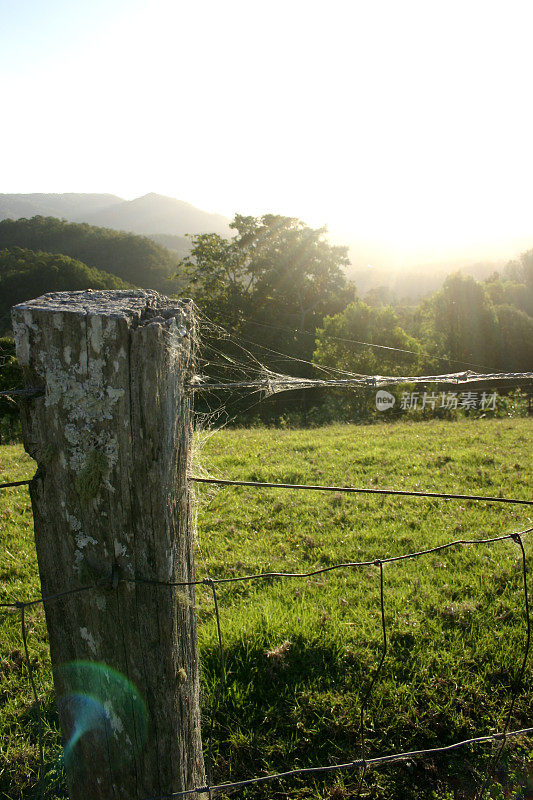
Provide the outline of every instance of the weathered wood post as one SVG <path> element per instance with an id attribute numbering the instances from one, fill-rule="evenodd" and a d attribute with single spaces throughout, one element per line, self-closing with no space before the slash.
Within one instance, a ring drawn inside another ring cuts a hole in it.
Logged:
<path id="1" fill-rule="evenodd" d="M 45 608 L 62 731 L 69 792 L 72 800 L 138 800 L 204 785 L 204 768 L 201 748 L 197 643 L 193 587 L 171 588 L 160 583 L 194 580 L 191 498 L 187 478 L 192 436 L 190 396 L 186 386 L 194 368 L 195 319 L 192 302 L 167 299 L 151 291 L 86 291 L 49 294 L 13 308 L 13 322 L 18 358 L 29 386 L 44 385 L 45 394 L 27 403 L 23 415 L 24 445 L 39 467 L 30 487 L 35 524 L 35 536 L 43 597 L 104 581 L 105 585 L 46 601 Z"/>

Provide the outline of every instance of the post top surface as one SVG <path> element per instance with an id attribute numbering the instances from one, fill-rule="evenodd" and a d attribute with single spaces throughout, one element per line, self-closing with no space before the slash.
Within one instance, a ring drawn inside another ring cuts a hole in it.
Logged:
<path id="1" fill-rule="evenodd" d="M 72 313 L 88 315 L 120 317 L 131 320 L 138 320 L 155 315 L 174 316 L 175 313 L 183 310 L 189 306 L 190 301 L 167 297 L 152 290 L 90 290 L 49 293 L 37 298 L 19 304 L 13 307 L 13 313 L 22 313 L 26 311 L 47 311 L 53 313 Z"/>

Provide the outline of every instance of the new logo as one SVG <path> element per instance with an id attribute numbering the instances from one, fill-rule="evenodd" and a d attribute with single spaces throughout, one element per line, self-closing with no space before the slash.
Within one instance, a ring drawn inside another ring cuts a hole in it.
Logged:
<path id="1" fill-rule="evenodd" d="M 390 393 L 384 390 L 379 390 L 376 394 L 376 408 L 380 411 L 384 411 L 393 407 L 395 403 L 395 397 Z"/>

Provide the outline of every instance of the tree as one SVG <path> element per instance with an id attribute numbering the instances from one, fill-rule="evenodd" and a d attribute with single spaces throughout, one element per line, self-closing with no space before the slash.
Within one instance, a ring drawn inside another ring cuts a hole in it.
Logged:
<path id="1" fill-rule="evenodd" d="M 442 288 L 431 297 L 424 305 L 424 323 L 422 330 L 429 347 L 436 356 L 449 359 L 448 369 L 455 371 L 462 369 L 497 370 L 499 362 L 498 335 L 498 320 L 493 304 L 484 286 L 470 276 L 456 272 L 446 278 Z"/>
<path id="2" fill-rule="evenodd" d="M 179 283 L 170 279 L 175 272 L 178 256 L 150 239 L 142 236 L 89 225 L 85 223 L 71 223 L 51 217 L 36 216 L 31 219 L 7 220 L 0 221 L 0 249 L 18 247 L 26 249 L 67 255 L 91 267 L 113 274 L 125 281 L 140 287 L 154 289 L 169 294 L 178 290 Z"/>
<path id="3" fill-rule="evenodd" d="M 230 241 L 216 234 L 203 234 L 192 237 L 193 246 L 190 255 L 180 263 L 189 280 L 189 290 L 200 307 L 212 320 L 255 341 L 302 358 L 309 358 L 314 347 L 313 333 L 326 315 L 338 313 L 354 297 L 354 289 L 347 281 L 343 270 L 349 263 L 346 247 L 332 245 L 327 241 L 324 228 L 311 229 L 298 219 L 271 214 L 258 217 L 236 215 L 230 227 L 237 233 Z"/>
<path id="4" fill-rule="evenodd" d="M 416 374 L 422 357 L 420 344 L 400 327 L 397 315 L 390 306 L 372 307 L 357 299 L 341 313 L 325 319 L 323 326 L 317 332 L 317 342 L 314 358 L 318 363 L 365 375 L 381 374 L 397 375 Z"/>
<path id="5" fill-rule="evenodd" d="M 7 338 L 0 338 L 0 391 L 7 391 L 24 388 L 24 379 L 22 371 L 18 364 L 15 353 L 15 345 L 13 339 Z M 19 405 L 9 397 L 0 397 L 0 445 L 11 439 L 17 424 L 19 416 Z"/>
<path id="6" fill-rule="evenodd" d="M 533 289 L 533 248 L 521 254 L 518 260 L 509 261 L 503 271 L 504 278 L 517 282 L 521 282 Z"/>
<path id="7" fill-rule="evenodd" d="M 510 305 L 520 310 L 533 317 L 533 279 L 528 286 L 524 279 L 525 275 L 521 274 L 523 281 L 507 280 L 502 280 L 499 275 L 496 273 L 485 280 L 484 284 L 488 294 L 495 306 L 500 305 Z M 504 271 L 504 275 L 509 274 Z"/>
<path id="8" fill-rule="evenodd" d="M 498 321 L 499 364 L 501 369 L 507 371 L 531 371 L 533 367 L 533 318 L 524 312 L 510 305 L 504 305 L 496 306 L 496 310 Z"/>
<path id="9" fill-rule="evenodd" d="M 25 300 L 37 297 L 47 292 L 86 289 L 126 289 L 128 285 L 117 277 L 90 267 L 65 255 L 36 252 L 16 247 L 11 249 L 0 250 L 0 333 L 11 334 L 10 310 L 12 306 Z"/>

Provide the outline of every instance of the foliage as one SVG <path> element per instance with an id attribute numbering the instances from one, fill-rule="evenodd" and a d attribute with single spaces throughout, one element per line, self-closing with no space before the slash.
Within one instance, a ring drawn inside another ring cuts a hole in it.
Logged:
<path id="1" fill-rule="evenodd" d="M 259 362 L 272 370 L 297 376 L 324 377 L 309 361 L 338 369 L 367 374 L 418 374 L 474 369 L 478 371 L 530 371 L 533 367 L 533 249 L 482 282 L 460 273 L 449 275 L 441 289 L 415 306 L 398 303 L 399 290 L 380 285 L 367 294 L 364 302 L 356 297 L 355 289 L 345 277 L 349 262 L 346 248 L 329 244 L 324 229 L 312 229 L 296 218 L 270 214 L 259 217 L 236 215 L 231 227 L 235 234 L 231 240 L 211 232 L 191 237 L 192 249 L 179 263 L 180 277 L 176 277 L 177 256 L 144 237 L 47 218 L 0 222 L 0 242 L 16 243 L 42 250 L 62 251 L 142 286 L 193 295 L 202 313 L 234 335 L 238 345 L 210 336 L 210 326 L 204 326 L 201 332 L 206 349 L 213 344 L 219 354 L 209 359 L 209 377 L 227 379 L 223 365 L 247 348 Z M 53 264 L 46 254 L 28 256 L 28 251 L 20 251 L 0 267 L 0 333 L 10 331 L 8 312 L 14 302 L 52 290 L 112 286 L 111 277 L 81 264 L 75 267 L 61 254 Z M 369 418 L 375 410 L 366 397 L 315 391 L 281 393 L 258 410 L 264 422 L 296 417 L 316 421 Z M 233 400 L 232 415 L 244 412 L 247 401 Z M 32 259 L 42 267 L 28 270 L 27 265 Z"/>
<path id="2" fill-rule="evenodd" d="M 183 258 L 186 257 L 190 249 L 190 242 L 186 237 L 172 234 L 150 234 L 148 238 L 152 239 L 155 242 L 168 250 L 176 252 L 179 258 Z"/>
<path id="3" fill-rule="evenodd" d="M 448 359 L 450 372 L 468 368 L 480 371 L 531 371 L 533 364 L 533 318 L 518 307 L 518 302 L 512 305 L 509 301 L 516 300 L 521 296 L 527 299 L 527 292 L 521 290 L 521 285 L 502 281 L 495 275 L 483 284 L 470 277 L 456 273 L 448 276 L 441 290 L 423 304 L 421 334 L 430 344 L 430 348 L 442 359 Z"/>
<path id="4" fill-rule="evenodd" d="M 503 280 L 496 274 L 484 283 L 488 295 L 495 306 L 509 305 L 533 317 L 533 285 L 529 288 L 526 283 L 507 280 Z"/>
<path id="5" fill-rule="evenodd" d="M 503 272 L 503 280 L 509 280 L 524 286 L 526 290 L 523 300 L 528 304 L 522 309 L 533 316 L 533 249 L 521 254 L 518 260 L 509 262 Z"/>
<path id="6" fill-rule="evenodd" d="M 196 596 L 201 661 L 204 747 L 216 781 L 235 780 L 286 769 L 350 761 L 360 755 L 359 717 L 362 700 L 381 655 L 379 567 L 339 570 L 307 578 L 220 585 L 217 590 L 227 675 L 220 694 L 217 627 L 211 587 L 199 585 Z M 375 755 L 450 743 L 502 729 L 526 639 L 520 549 L 509 541 L 492 545 L 456 549 L 384 566 L 388 652 L 365 715 L 367 754 Z M 199 501 L 197 579 L 270 571 L 305 571 L 345 562 L 399 555 L 462 538 L 488 538 L 529 527 L 529 514 L 518 506 L 398 497 L 357 496 L 235 488 L 201 492 Z M 338 425 L 310 431 L 230 430 L 209 439 L 201 462 L 210 473 L 239 479 L 391 487 L 530 498 L 525 445 L 530 434 L 530 421 L 485 419 L 376 426 Z M 28 645 L 44 716 L 45 773 L 37 788 L 38 758 L 36 713 L 24 662 L 19 613 L 0 613 L 2 692 L 0 755 L 0 794 L 11 800 L 66 799 L 59 762 L 60 748 L 43 609 L 37 606 L 27 610 Z M 368 771 L 362 793 L 377 800 L 471 799 L 487 773 L 494 748 L 484 745 L 459 749 L 436 758 L 387 765 Z M 28 489 L 21 487 L 0 493 L 0 601 L 40 594 Z M 361 772 L 351 770 L 335 775 L 294 779 L 244 790 L 243 797 L 258 800 L 280 796 L 292 800 L 355 798 Z M 485 798 L 524 797 L 525 770 L 532 751 L 532 739 L 508 740 L 496 782 Z M 32 476 L 35 464 L 17 447 L 3 447 L 0 478 L 21 479 Z M 515 728 L 530 725 L 530 688 L 533 675 L 530 658 L 511 723 Z M 530 572 L 533 540 L 523 536 Z M 213 713 L 213 737 L 207 740 Z"/>
<path id="7" fill-rule="evenodd" d="M 237 232 L 230 241 L 215 234 L 205 234 L 192 237 L 193 245 L 190 255 L 181 263 L 188 277 L 190 291 L 198 304 L 209 317 L 225 327 L 295 356 L 310 356 L 314 347 L 312 337 L 298 336 L 299 331 L 313 332 L 325 316 L 342 310 L 353 296 L 353 288 L 346 280 L 343 270 L 348 264 L 347 248 L 329 244 L 325 236 L 325 229 L 311 229 L 298 219 L 269 214 L 259 218 L 237 215 L 230 227 Z"/>
<path id="8" fill-rule="evenodd" d="M 370 306 L 356 299 L 339 314 L 326 318 L 316 333 L 316 348 L 312 359 L 319 364 L 328 365 L 349 373 L 368 375 L 382 374 L 391 375 L 417 375 L 424 365 L 424 356 L 419 342 L 405 332 L 399 323 L 399 319 L 393 308 L 386 305 Z M 353 420 L 371 419 L 376 414 L 375 393 L 363 390 L 330 390 L 324 391 L 315 411 L 317 423 L 336 420 Z M 394 413 L 398 413 L 398 403 Z"/>
<path id="9" fill-rule="evenodd" d="M 178 260 L 176 255 L 147 237 L 93 226 L 85 223 L 71 223 L 51 217 L 36 216 L 31 219 L 7 220 L 0 221 L 0 249 L 16 247 L 67 255 L 99 270 L 113 274 L 128 283 L 169 293 L 177 290 L 178 282 L 170 280 Z"/>
<path id="10" fill-rule="evenodd" d="M 23 388 L 24 384 L 22 371 L 16 358 L 14 342 L 11 338 L 0 338 L 0 392 L 16 389 Z M 19 432 L 19 417 L 18 404 L 9 397 L 0 397 L 0 444 L 4 444 L 16 438 Z"/>
<path id="11" fill-rule="evenodd" d="M 457 272 L 447 277 L 441 290 L 434 294 L 425 305 L 426 317 L 425 333 L 434 351 L 440 357 L 449 359 L 448 371 L 457 371 L 468 368 L 479 371 L 494 371 L 498 369 L 499 358 L 498 347 L 498 321 L 494 307 L 484 286 L 471 277 Z"/>
<path id="12" fill-rule="evenodd" d="M 322 327 L 317 330 L 314 358 L 318 363 L 333 365 L 337 368 L 355 373 L 400 375 L 409 373 L 416 374 L 421 364 L 423 357 L 420 344 L 400 327 L 398 316 L 391 306 L 372 307 L 359 300 L 355 300 L 339 314 L 325 319 Z"/>
<path id="13" fill-rule="evenodd" d="M 498 323 L 498 362 L 500 369 L 511 371 L 529 371 L 533 369 L 533 317 L 510 305 L 495 306 Z"/>
<path id="14" fill-rule="evenodd" d="M 125 289 L 129 286 L 114 275 L 108 274 L 86 265 L 67 256 L 40 252 L 38 253 L 16 247 L 0 251 L 0 332 L 9 333 L 11 329 L 10 318 L 10 311 L 13 305 L 41 295 L 47 292 L 88 289 Z"/>

